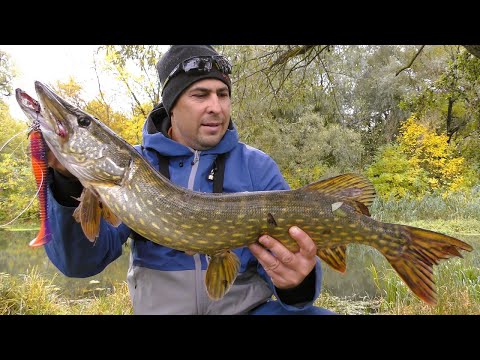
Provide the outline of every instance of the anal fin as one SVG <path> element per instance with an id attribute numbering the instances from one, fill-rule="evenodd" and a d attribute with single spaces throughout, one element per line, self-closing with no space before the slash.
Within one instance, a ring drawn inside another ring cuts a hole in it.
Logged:
<path id="1" fill-rule="evenodd" d="M 346 245 L 342 245 L 334 247 L 319 249 L 317 250 L 317 254 L 324 262 L 335 270 L 344 273 L 346 270 Z"/>

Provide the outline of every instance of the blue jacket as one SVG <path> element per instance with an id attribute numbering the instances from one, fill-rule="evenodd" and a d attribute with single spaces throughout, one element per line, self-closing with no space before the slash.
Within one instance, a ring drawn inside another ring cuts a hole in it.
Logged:
<path id="1" fill-rule="evenodd" d="M 207 260 L 204 255 L 197 254 L 193 256 L 149 241 L 131 241 L 131 263 L 127 277 L 134 306 L 134 313 L 232 313 L 240 313 L 247 312 L 270 298 L 273 293 L 286 309 L 294 311 L 310 306 L 320 293 L 322 273 L 319 259 L 313 274 L 315 289 L 311 291 L 314 295 L 311 299 L 292 305 L 285 304 L 263 269 L 247 247 L 234 250 L 241 262 L 240 273 L 230 291 L 231 295 L 241 299 L 245 303 L 225 306 L 214 305 L 197 294 L 203 291 L 201 285 L 207 265 Z M 170 180 L 183 187 L 202 192 L 213 192 L 213 182 L 207 179 L 217 155 L 226 153 L 223 192 L 237 192 L 288 189 L 288 185 L 282 176 L 275 162 L 264 152 L 239 142 L 238 134 L 232 122 L 220 143 L 215 147 L 205 151 L 197 151 L 176 142 L 164 135 L 165 131 L 169 126 L 169 120 L 161 106 L 153 110 L 144 125 L 142 146 L 134 147 L 156 168 L 160 167 L 157 152 L 169 158 Z M 127 240 L 132 231 L 123 223 L 116 228 L 107 223 L 102 218 L 100 233 L 95 243 L 89 242 L 83 234 L 80 226 L 72 217 L 74 207 L 61 205 L 56 199 L 50 185 L 48 215 L 52 231 L 52 240 L 45 247 L 48 257 L 63 274 L 72 277 L 88 277 L 99 273 L 110 263 L 122 254 L 122 246 Z M 189 287 L 197 289 L 193 295 L 187 297 L 197 297 L 195 304 L 183 305 L 171 308 L 167 302 L 153 304 L 151 299 L 160 296 L 164 298 L 167 292 L 172 296 L 167 300 L 171 303 L 180 302 Z M 244 284 L 255 283 L 255 277 L 257 283 L 255 291 L 246 289 Z M 166 283 L 170 284 L 167 290 L 161 288 Z M 179 283 L 189 284 L 183 290 Z M 190 306 L 196 310 L 183 310 Z M 259 297 L 247 295 L 257 293 Z M 191 283 L 189 279 L 197 279 Z M 148 293 L 143 291 L 149 287 Z"/>

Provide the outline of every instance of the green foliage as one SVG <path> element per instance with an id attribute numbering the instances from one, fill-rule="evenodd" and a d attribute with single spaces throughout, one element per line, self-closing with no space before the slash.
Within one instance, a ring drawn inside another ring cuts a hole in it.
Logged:
<path id="1" fill-rule="evenodd" d="M 127 93 L 131 100 L 130 108 L 134 114 L 140 112 L 145 119 L 150 110 L 159 102 L 161 85 L 158 78 L 155 65 L 161 55 L 161 51 L 159 45 L 108 45 L 101 48 L 104 52 L 103 70 L 114 75 L 121 85 L 121 89 Z"/>
<path id="2" fill-rule="evenodd" d="M 360 135 L 353 131 L 336 124 L 325 125 L 324 119 L 317 113 L 307 113 L 293 121 L 277 121 L 269 123 L 264 129 L 257 128 L 256 132 L 248 143 L 259 148 L 272 156 L 277 162 L 290 186 L 296 188 L 318 180 L 323 177 L 327 177 L 350 171 L 360 171 L 362 163 L 362 148 Z"/>
<path id="3" fill-rule="evenodd" d="M 0 50 L 0 96 L 7 96 L 11 95 L 13 91 L 12 86 L 12 80 L 16 77 L 16 72 L 11 61 L 10 55 L 5 52 Z"/>
<path id="4" fill-rule="evenodd" d="M 418 114 L 424 124 L 452 138 L 465 159 L 471 166 L 476 168 L 477 175 L 480 163 L 476 149 L 478 137 L 478 128 L 480 116 L 480 59 L 473 56 L 462 48 L 457 46 L 443 47 L 438 47 L 422 60 L 425 64 L 436 71 L 423 84 L 419 84 L 418 90 L 406 96 L 400 104 L 402 108 Z M 452 103 L 451 112 L 449 115 L 449 103 Z"/>
<path id="5" fill-rule="evenodd" d="M 26 153 L 28 143 L 26 133 L 27 125 L 12 118 L 9 107 L 0 97 L 0 127 L 2 130 L 0 133 L 0 224 L 4 224 L 9 221 L 26 209 L 26 211 L 23 216 L 24 219 L 31 219 L 36 217 L 38 206 L 37 202 L 27 209 L 28 205 L 34 196 L 36 189 L 35 183 L 31 169 L 30 160 Z M 4 96 L 11 95 L 12 91 L 12 81 L 16 75 L 14 68 L 9 55 L 0 50 L 0 96 Z"/>
<path id="6" fill-rule="evenodd" d="M 19 213 L 27 208 L 29 203 L 35 195 L 36 189 L 36 185 L 33 176 L 29 155 L 26 153 L 28 145 L 27 135 L 26 131 L 27 127 L 25 123 L 18 122 L 10 116 L 8 106 L 0 100 L 0 126 L 3 130 L 0 133 L 0 155 L 0 223 L 3 224 L 11 220 Z M 35 219 L 37 216 L 38 203 L 34 202 L 32 206 L 26 211 L 22 217 L 24 219 Z"/>

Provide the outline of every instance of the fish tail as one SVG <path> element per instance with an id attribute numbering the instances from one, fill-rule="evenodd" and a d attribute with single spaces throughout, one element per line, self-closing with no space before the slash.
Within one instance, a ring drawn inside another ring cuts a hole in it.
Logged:
<path id="1" fill-rule="evenodd" d="M 456 256 L 462 258 L 459 250 L 469 251 L 473 250 L 472 246 L 462 241 L 444 234 L 409 226 L 402 226 L 407 235 L 408 240 L 404 248 L 400 253 L 393 254 L 383 253 L 392 266 L 407 285 L 418 297 L 427 303 L 433 305 L 437 303 L 435 285 L 433 277 L 433 265 L 437 265 L 440 260 L 448 259 Z"/>
<path id="2" fill-rule="evenodd" d="M 48 222 L 44 221 L 41 225 L 40 229 L 37 235 L 34 239 L 29 242 L 29 246 L 32 247 L 37 247 L 42 246 L 49 242 L 51 237 L 50 228 L 49 230 Z"/>

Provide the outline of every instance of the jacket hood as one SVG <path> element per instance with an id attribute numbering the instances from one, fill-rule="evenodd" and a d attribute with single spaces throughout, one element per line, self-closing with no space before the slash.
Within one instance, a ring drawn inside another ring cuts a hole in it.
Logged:
<path id="1" fill-rule="evenodd" d="M 142 144 L 144 148 L 154 149 L 161 154 L 167 156 L 188 156 L 192 154 L 193 149 L 179 143 L 169 138 L 167 134 L 171 124 L 170 119 L 162 103 L 160 103 L 150 112 L 143 126 L 142 132 L 143 138 Z M 218 154 L 230 152 L 238 143 L 239 139 L 238 133 L 231 119 L 228 128 L 224 136 L 216 146 L 207 150 L 201 152 L 203 153 Z"/>

